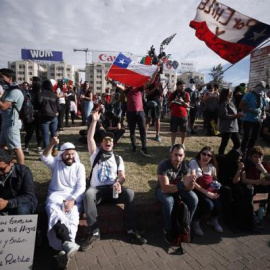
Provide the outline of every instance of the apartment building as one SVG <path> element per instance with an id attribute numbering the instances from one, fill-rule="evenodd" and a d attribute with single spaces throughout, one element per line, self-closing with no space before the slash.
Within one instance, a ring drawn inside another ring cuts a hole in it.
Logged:
<path id="1" fill-rule="evenodd" d="M 85 80 L 89 82 L 92 88 L 94 93 L 104 93 L 106 88 L 112 89 L 112 85 L 105 80 L 108 71 L 112 63 L 106 63 L 94 62 L 96 63 L 87 64 L 85 70 Z"/>
<path id="2" fill-rule="evenodd" d="M 201 73 L 197 72 L 186 72 L 182 73 L 182 74 L 178 76 L 178 80 L 179 79 L 183 80 L 186 84 L 187 85 L 189 84 L 190 80 L 191 79 L 192 79 L 198 84 L 204 84 L 205 82 L 205 75 Z"/>
<path id="3" fill-rule="evenodd" d="M 59 79 L 66 78 L 72 80 L 74 85 L 80 81 L 79 73 L 74 66 L 67 64 L 64 62 L 47 63 L 28 60 L 20 60 L 12 62 L 8 62 L 8 68 L 14 70 L 16 77 L 16 81 L 19 85 L 25 81 L 31 84 L 31 80 L 33 76 L 38 76 L 41 80 L 50 79 L 61 80 Z"/>

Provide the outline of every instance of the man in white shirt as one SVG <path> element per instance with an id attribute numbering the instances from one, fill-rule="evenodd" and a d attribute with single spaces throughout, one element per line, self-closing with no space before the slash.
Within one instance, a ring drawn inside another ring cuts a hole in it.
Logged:
<path id="1" fill-rule="evenodd" d="M 46 210 L 48 218 L 48 238 L 50 246 L 57 250 L 60 250 L 57 258 L 59 267 L 65 269 L 70 259 L 78 250 L 80 246 L 75 243 L 75 239 L 78 227 L 80 211 L 81 211 L 83 195 L 85 190 L 85 167 L 80 161 L 74 145 L 71 143 L 64 143 L 61 147 L 57 157 L 52 156 L 52 150 L 55 145 L 59 144 L 59 140 L 57 137 L 53 137 L 50 143 L 45 149 L 41 158 L 44 164 L 52 170 L 52 179 L 49 186 L 48 195 L 46 202 Z"/>
<path id="2" fill-rule="evenodd" d="M 136 230 L 136 218 L 133 200 L 134 198 L 134 192 L 131 190 L 122 186 L 125 180 L 125 170 L 123 161 L 120 156 L 116 156 L 113 152 L 113 140 L 114 138 L 113 133 L 105 132 L 102 136 L 101 149 L 97 148 L 94 136 L 96 125 L 100 117 L 100 113 L 97 109 L 92 115 L 92 121 L 88 131 L 87 139 L 91 165 L 92 169 L 90 180 L 90 186 L 85 193 L 84 204 L 84 209 L 87 217 L 87 221 L 89 228 L 89 235 L 88 237 L 81 246 L 82 251 L 86 251 L 91 247 L 93 242 L 100 239 L 100 233 L 97 220 L 97 209 L 96 205 L 104 201 L 111 203 L 122 203 L 126 206 L 124 208 L 125 214 L 125 227 L 132 243 L 143 244 L 147 242 L 146 239 L 142 238 Z M 115 193 L 117 194 L 115 198 Z"/>

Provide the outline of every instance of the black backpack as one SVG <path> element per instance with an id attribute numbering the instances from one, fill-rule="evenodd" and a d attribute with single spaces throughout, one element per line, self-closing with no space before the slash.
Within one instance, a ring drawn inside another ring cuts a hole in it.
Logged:
<path id="1" fill-rule="evenodd" d="M 184 253 L 184 251 L 181 244 L 182 242 L 186 243 L 190 243 L 190 214 L 188 208 L 184 202 L 183 202 L 179 196 L 174 197 L 174 204 L 171 217 L 172 219 L 172 231 L 173 241 L 172 245 L 178 247 L 178 248 L 175 253 L 180 254 L 180 255 Z"/>
<path id="2" fill-rule="evenodd" d="M 28 92 L 24 97 L 24 101 L 21 109 L 19 115 L 21 120 L 22 118 L 23 122 L 25 122 L 30 124 L 31 123 L 35 120 L 34 116 L 35 112 L 33 104 L 31 98 L 31 96 Z"/>
<path id="3" fill-rule="evenodd" d="M 41 116 L 54 117 L 57 115 L 58 111 L 58 102 L 56 94 L 52 92 L 43 91 L 40 95 L 39 100 L 41 105 L 41 109 L 40 112 Z"/>

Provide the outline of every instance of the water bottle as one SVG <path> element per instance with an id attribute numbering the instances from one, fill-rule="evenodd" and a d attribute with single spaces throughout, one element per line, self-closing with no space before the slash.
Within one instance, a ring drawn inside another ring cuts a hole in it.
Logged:
<path id="1" fill-rule="evenodd" d="M 115 186 L 113 186 L 113 198 L 116 199 L 120 196 L 119 195 Z"/>
<path id="2" fill-rule="evenodd" d="M 263 203 L 260 203 L 258 211 L 258 218 L 261 222 L 263 220 L 265 212 L 265 207 Z"/>

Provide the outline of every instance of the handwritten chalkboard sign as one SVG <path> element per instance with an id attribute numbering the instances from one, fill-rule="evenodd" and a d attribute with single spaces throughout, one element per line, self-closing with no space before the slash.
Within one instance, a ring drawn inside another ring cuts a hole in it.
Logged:
<path id="1" fill-rule="evenodd" d="M 0 270 L 21 270 L 32 269 L 35 243 L 36 231 L 37 219 L 37 215 L 19 215 L 15 216 L 1 216 L 0 219 Z"/>

